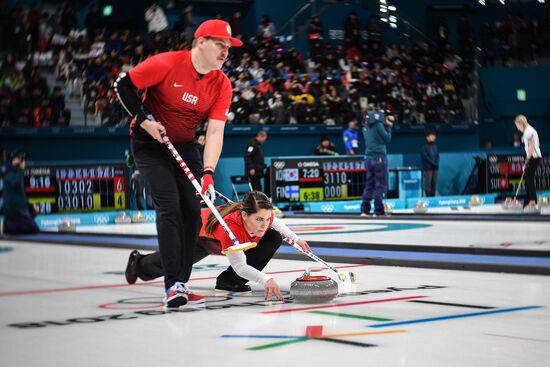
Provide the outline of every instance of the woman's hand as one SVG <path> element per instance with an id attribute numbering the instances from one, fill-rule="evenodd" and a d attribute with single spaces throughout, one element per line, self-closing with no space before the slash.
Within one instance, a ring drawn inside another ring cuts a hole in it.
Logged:
<path id="1" fill-rule="evenodd" d="M 311 249 L 307 242 L 303 239 L 299 239 L 297 242 L 304 251 L 308 251 L 311 252 Z"/>
<path id="2" fill-rule="evenodd" d="M 266 302 L 271 300 L 273 295 L 280 301 L 284 301 L 284 298 L 281 293 L 278 285 L 274 279 L 272 278 L 265 283 L 265 298 Z"/>

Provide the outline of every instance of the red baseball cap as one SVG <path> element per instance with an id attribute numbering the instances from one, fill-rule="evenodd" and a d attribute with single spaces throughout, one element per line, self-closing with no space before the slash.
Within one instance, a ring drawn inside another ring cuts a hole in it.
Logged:
<path id="1" fill-rule="evenodd" d="M 239 47 L 243 45 L 242 41 L 236 38 L 232 37 L 230 24 L 222 20 L 208 20 L 199 25 L 193 36 L 196 38 L 203 37 L 212 37 L 224 39 L 230 39 L 232 47 Z"/>

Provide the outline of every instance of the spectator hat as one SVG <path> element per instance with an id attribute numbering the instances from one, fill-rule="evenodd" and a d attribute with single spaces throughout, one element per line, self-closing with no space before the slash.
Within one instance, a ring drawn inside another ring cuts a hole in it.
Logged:
<path id="1" fill-rule="evenodd" d="M 374 124 L 372 123 L 379 122 L 384 123 L 385 119 L 385 114 L 383 111 L 377 110 L 375 111 L 368 111 L 367 114 L 367 122 L 370 124 Z"/>
<path id="2" fill-rule="evenodd" d="M 239 47 L 243 45 L 242 41 L 236 38 L 232 37 L 230 24 L 221 20 L 208 20 L 199 25 L 193 36 L 196 38 L 203 37 L 212 37 L 224 39 L 230 39 L 232 47 Z"/>

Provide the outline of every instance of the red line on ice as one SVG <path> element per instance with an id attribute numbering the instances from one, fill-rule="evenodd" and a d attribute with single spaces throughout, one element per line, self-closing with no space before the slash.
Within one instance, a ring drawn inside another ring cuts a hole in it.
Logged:
<path id="1" fill-rule="evenodd" d="M 4 292 L 0 292 L 0 297 L 14 296 L 38 294 L 78 291 L 86 290 L 103 289 L 121 287 L 143 286 L 148 285 L 163 284 L 163 281 L 155 281 L 153 282 L 148 282 L 138 283 L 131 285 L 126 283 L 98 285 L 80 286 L 64 288 L 56 288 L 31 290 Z M 302 272 L 306 269 L 298 269 L 294 270 L 289 270 L 268 272 L 268 274 L 277 274 L 297 272 Z M 190 281 L 209 280 L 218 278 L 216 276 L 208 276 L 210 277 L 191 278 Z M 362 264 L 360 265 L 354 265 L 340 266 L 335 268 L 347 268 L 369 266 L 366 264 Z"/>
<path id="2" fill-rule="evenodd" d="M 428 296 L 409 296 L 411 297 L 406 297 L 383 299 L 346 303 L 342 303 L 317 306 L 313 306 L 280 310 L 268 311 L 260 312 L 263 314 L 267 314 L 282 313 L 300 311 L 319 309 L 328 308 L 338 307 L 359 305 L 364 304 L 376 303 L 398 301 L 425 298 Z"/>

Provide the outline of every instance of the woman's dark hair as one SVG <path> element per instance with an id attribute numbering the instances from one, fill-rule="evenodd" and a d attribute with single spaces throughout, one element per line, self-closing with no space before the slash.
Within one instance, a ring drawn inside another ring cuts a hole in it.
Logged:
<path id="1" fill-rule="evenodd" d="M 224 218 L 228 215 L 236 211 L 245 212 L 250 215 L 256 213 L 261 209 L 267 209 L 272 210 L 273 206 L 270 200 L 264 193 L 257 191 L 251 191 L 246 194 L 243 199 L 237 202 L 221 206 L 218 209 L 221 217 Z M 211 213 L 208 218 L 205 228 L 206 234 L 212 234 L 216 227 L 219 223 L 215 216 Z"/>

